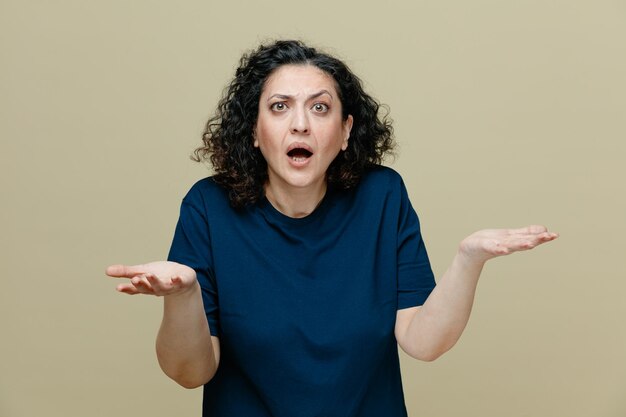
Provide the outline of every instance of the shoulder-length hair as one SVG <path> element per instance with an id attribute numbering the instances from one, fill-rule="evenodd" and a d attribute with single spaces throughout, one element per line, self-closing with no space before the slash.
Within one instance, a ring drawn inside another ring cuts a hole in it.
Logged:
<path id="1" fill-rule="evenodd" d="M 258 115 L 259 100 L 266 80 L 278 68 L 284 65 L 312 65 L 328 73 L 335 81 L 338 95 L 342 105 L 342 117 L 345 121 L 350 114 L 354 118 L 347 149 L 339 154 L 329 166 L 326 179 L 329 187 L 348 189 L 355 186 L 368 166 L 382 163 L 384 156 L 394 149 L 393 130 L 388 114 L 379 114 L 381 105 L 364 91 L 360 79 L 340 60 L 297 41 L 291 40 L 281 40 L 267 45 L 261 45 L 255 50 L 242 56 L 234 78 L 227 87 L 214 115 L 209 119 L 202 137 L 203 146 L 196 148 L 191 158 L 198 162 L 208 159 L 214 168 L 214 181 L 227 189 L 231 205 L 237 209 L 257 202 L 264 194 L 264 185 L 268 179 L 267 164 L 259 149 L 253 146 L 253 134 Z"/>

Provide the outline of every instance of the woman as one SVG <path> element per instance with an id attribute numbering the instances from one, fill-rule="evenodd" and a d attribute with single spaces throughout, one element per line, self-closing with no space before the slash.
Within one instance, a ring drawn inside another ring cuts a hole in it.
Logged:
<path id="1" fill-rule="evenodd" d="M 432 361 L 456 344 L 468 320 L 479 275 L 487 259 L 537 246 L 558 237 L 539 225 L 516 230 L 482 230 L 463 240 L 450 267 L 436 286 L 416 218 L 400 175 L 378 164 L 393 145 L 391 122 L 378 116 L 379 104 L 364 92 L 358 78 L 340 61 L 296 41 L 279 41 L 244 56 L 215 117 L 208 121 L 203 147 L 196 150 L 196 160 L 211 159 L 216 174 L 195 184 L 184 199 L 168 261 L 132 266 L 111 265 L 106 271 L 109 276 L 131 278 L 116 289 L 125 293 L 164 296 L 164 316 L 157 338 L 157 356 L 164 373 L 188 389 L 204 385 L 203 416 L 406 416 L 400 373 L 397 345 L 413 358 Z"/>

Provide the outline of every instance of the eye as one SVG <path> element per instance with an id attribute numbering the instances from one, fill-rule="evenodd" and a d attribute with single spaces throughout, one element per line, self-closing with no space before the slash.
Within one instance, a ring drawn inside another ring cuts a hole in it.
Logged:
<path id="1" fill-rule="evenodd" d="M 322 113 L 324 113 L 328 111 L 329 110 L 329 106 L 324 103 L 315 103 L 312 108 L 315 112 Z"/>
<path id="2" fill-rule="evenodd" d="M 275 102 L 270 106 L 271 110 L 276 111 L 283 111 L 285 110 L 287 106 L 286 105 L 284 102 Z"/>

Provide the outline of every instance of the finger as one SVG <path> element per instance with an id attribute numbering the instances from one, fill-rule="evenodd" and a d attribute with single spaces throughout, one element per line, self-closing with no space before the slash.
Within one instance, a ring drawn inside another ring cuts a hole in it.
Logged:
<path id="1" fill-rule="evenodd" d="M 559 236 L 554 233 L 546 232 L 539 235 L 523 236 L 509 240 L 505 245 L 512 251 L 520 251 L 532 249 L 539 245 L 543 244 L 555 239 Z"/>
<path id="2" fill-rule="evenodd" d="M 136 276 L 131 279 L 131 284 L 135 286 L 135 287 L 140 293 L 147 294 L 154 294 L 154 291 L 152 287 L 148 281 L 145 275 L 138 275 L 140 276 Z"/>
<path id="3" fill-rule="evenodd" d="M 556 239 L 558 236 L 558 234 L 551 232 L 544 232 L 539 234 L 533 235 L 518 236 L 518 239 L 520 239 L 520 241 L 525 241 L 524 240 L 532 242 L 536 244 L 539 244 L 547 242 Z"/>
<path id="4" fill-rule="evenodd" d="M 545 232 L 538 236 L 539 244 L 545 243 L 556 239 L 559 237 L 559 233 L 549 232 Z"/>
<path id="5" fill-rule="evenodd" d="M 116 291 L 131 295 L 135 295 L 140 293 L 139 292 L 132 284 L 121 284 L 116 287 Z"/>
<path id="6" fill-rule="evenodd" d="M 144 274 L 144 265 L 136 265 L 130 266 L 117 264 L 107 267 L 105 271 L 106 275 L 113 277 L 118 277 L 131 278 L 137 275 Z"/>
<path id="7" fill-rule="evenodd" d="M 184 286 L 182 278 L 178 276 L 173 277 L 168 281 L 162 281 L 152 274 L 146 274 L 146 278 L 152 286 L 155 295 L 167 295 L 177 291 Z"/>
<path id="8" fill-rule="evenodd" d="M 171 289 L 171 285 L 158 279 L 154 274 L 146 274 L 145 276 L 147 281 L 151 287 L 154 294 L 157 295 L 164 295 Z"/>

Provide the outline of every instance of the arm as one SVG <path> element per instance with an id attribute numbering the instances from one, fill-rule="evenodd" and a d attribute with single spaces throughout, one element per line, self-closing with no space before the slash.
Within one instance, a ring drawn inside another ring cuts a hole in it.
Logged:
<path id="1" fill-rule="evenodd" d="M 130 278 L 130 282 L 118 285 L 118 291 L 130 294 L 148 294 L 164 297 L 164 312 L 156 343 L 158 361 L 164 373 L 184 387 L 193 388 L 203 385 L 213 377 L 219 364 L 219 338 L 210 335 L 209 328 L 203 306 L 200 286 L 197 281 L 195 271 L 187 266 L 172 262 L 155 262 L 144 265 L 130 266 L 115 265 L 107 268 L 107 276 Z"/>
<path id="2" fill-rule="evenodd" d="M 462 241 L 451 265 L 445 273 L 423 306 L 398 310 L 395 331 L 396 339 L 403 350 L 409 355 L 417 359 L 432 361 L 453 347 L 460 337 L 469 319 L 479 276 L 486 261 L 495 257 L 509 254 L 518 251 L 531 249 L 541 244 L 556 239 L 559 235 L 548 232 L 544 226 L 531 226 L 521 229 L 484 230 L 474 233 Z"/>

